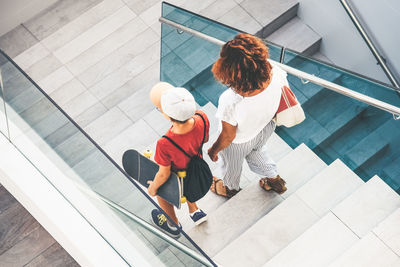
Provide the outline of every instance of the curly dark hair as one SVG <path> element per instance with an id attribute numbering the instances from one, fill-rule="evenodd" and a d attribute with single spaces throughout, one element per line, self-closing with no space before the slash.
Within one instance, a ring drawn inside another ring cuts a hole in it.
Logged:
<path id="1" fill-rule="evenodd" d="M 239 34 L 232 40 L 227 42 L 222 48 L 220 53 L 220 57 L 213 66 L 212 70 L 214 77 L 222 83 L 240 92 L 250 92 L 262 88 L 263 84 L 270 79 L 270 74 L 272 67 L 267 60 L 268 56 L 269 56 L 268 49 L 262 40 L 250 34 L 242 33 L 244 34 Z"/>

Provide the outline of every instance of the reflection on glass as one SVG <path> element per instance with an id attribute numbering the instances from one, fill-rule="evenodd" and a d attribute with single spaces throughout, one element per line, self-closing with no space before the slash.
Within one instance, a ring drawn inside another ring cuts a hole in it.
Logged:
<path id="1" fill-rule="evenodd" d="M 8 121 L 10 122 L 10 134 L 11 140 L 26 157 L 51 181 L 61 177 L 52 177 L 55 169 L 67 179 L 105 197 L 139 217 L 148 224 L 151 224 L 151 211 L 158 207 L 142 192 L 105 156 L 93 142 L 89 140 L 80 128 L 75 124 L 34 84 L 16 67 L 3 56 L 1 70 L 3 75 L 4 93 L 3 98 L 7 108 Z M 124 229 L 132 225 L 123 216 L 119 220 L 109 221 L 118 231 L 121 227 L 121 221 L 126 223 L 122 225 Z M 201 253 L 183 236 L 179 241 L 199 253 Z M 89 196 L 90 201 L 97 205 L 101 213 L 104 208 Z M 0 107 L 1 112 L 0 123 L 2 122 L 4 112 L 2 103 Z M 151 243 L 144 243 L 143 246 L 153 247 Z M 135 233 L 137 225 L 130 230 Z M 63 192 L 63 188 L 58 188 L 59 192 Z"/>
<path id="2" fill-rule="evenodd" d="M 400 184 L 400 167 L 400 151 L 395 148 L 400 146 L 399 136 L 400 130 L 400 124 L 392 118 L 391 114 L 312 83 L 308 83 L 290 74 L 288 78 L 294 92 L 299 99 L 306 113 L 307 120 L 300 125 L 289 129 L 281 127 L 277 131 L 293 148 L 303 142 L 312 149 L 328 164 L 339 158 L 365 181 L 369 180 L 375 174 L 379 175 L 386 183 L 399 192 Z M 288 51 L 285 55 L 284 63 L 308 73 L 396 106 L 400 106 L 400 97 L 394 89 L 377 83 L 351 73 Z"/>
<path id="3" fill-rule="evenodd" d="M 4 136 L 9 137 L 7 124 L 6 111 L 5 106 L 3 89 L 4 87 L 3 77 L 3 73 L 7 73 L 6 72 L 9 63 L 7 61 L 4 57 L 4 56 L 0 54 L 0 103 L 0 131 Z"/>
<path id="4" fill-rule="evenodd" d="M 400 122 L 392 119 L 392 115 L 368 105 L 289 74 L 288 79 L 292 89 L 303 106 L 306 113 L 307 119 L 301 124 L 289 129 L 283 127 L 277 128 L 277 132 L 292 148 L 304 142 L 328 164 L 338 158 L 342 160 L 364 180 L 369 180 L 373 175 L 377 174 L 389 185 L 400 193 L 400 142 Z M 167 25 L 162 25 L 162 42 L 161 79 L 177 86 L 183 86 L 191 90 L 200 106 L 210 102 L 217 106 L 219 96 L 227 88 L 215 81 L 211 72 L 212 64 L 217 60 L 220 48 L 203 39 L 179 32 Z M 306 57 L 290 50 L 285 50 L 283 63 L 300 70 L 396 106 L 400 108 L 400 94 L 390 87 L 338 68 Z M 163 3 L 163 17 L 226 42 L 233 38 L 239 31 L 165 3 Z M 276 61 L 280 61 L 282 47 L 268 43 L 270 58 Z"/>

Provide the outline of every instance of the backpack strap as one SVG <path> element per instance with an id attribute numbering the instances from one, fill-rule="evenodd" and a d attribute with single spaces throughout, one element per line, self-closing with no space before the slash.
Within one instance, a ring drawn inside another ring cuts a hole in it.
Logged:
<path id="1" fill-rule="evenodd" d="M 202 155 L 202 148 L 204 143 L 206 132 L 206 124 L 205 120 L 201 114 L 200 113 L 196 113 L 194 114 L 200 116 L 203 121 L 204 125 L 204 131 L 202 143 L 199 150 L 198 154 Z M 187 157 L 192 158 L 189 154 L 185 151 L 175 142 L 169 137 L 165 135 L 162 136 L 162 137 L 167 139 L 168 140 L 176 147 L 186 155 Z"/>
<path id="2" fill-rule="evenodd" d="M 175 146 L 184 153 L 187 157 L 191 158 L 191 156 L 186 152 L 177 144 L 169 137 L 165 135 L 162 136 L 162 137 L 167 139 L 168 140 Z"/>
<path id="3" fill-rule="evenodd" d="M 204 125 L 204 131 L 203 138 L 200 151 L 202 150 L 202 147 L 204 143 L 206 132 L 206 124 L 205 120 L 201 114 L 200 113 L 196 113 L 194 114 L 200 116 L 203 121 Z"/>

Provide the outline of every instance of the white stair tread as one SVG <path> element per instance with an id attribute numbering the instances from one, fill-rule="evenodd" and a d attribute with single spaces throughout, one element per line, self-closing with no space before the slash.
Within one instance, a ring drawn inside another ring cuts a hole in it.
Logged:
<path id="1" fill-rule="evenodd" d="M 268 155 L 276 162 L 277 162 L 292 151 L 293 149 L 280 137 L 274 132 L 270 137 L 265 145 L 262 150 L 266 150 L 268 151 Z M 242 176 L 243 176 L 249 180 L 247 181 L 253 181 L 258 180 L 262 177 L 260 175 L 252 172 L 249 167 L 247 163 L 244 163 L 243 167 Z"/>
<path id="2" fill-rule="evenodd" d="M 274 193 L 265 192 L 259 187 L 257 181 L 248 186 L 231 199 L 222 204 L 219 208 L 213 211 L 209 214 L 208 221 L 188 231 L 188 235 L 209 255 L 212 257 L 239 235 L 247 229 L 256 221 L 265 214 L 283 201 L 282 197 Z"/>
<path id="3" fill-rule="evenodd" d="M 203 197 L 203 198 L 196 202 L 197 205 L 199 209 L 203 210 L 206 214 L 210 214 L 213 212 L 226 201 L 227 201 L 227 199 L 221 196 L 219 196 L 210 191 Z M 178 219 L 182 226 L 184 231 L 187 232 L 191 230 L 195 225 L 193 221 L 190 217 L 187 205 L 183 204 L 180 210 L 176 209 L 175 209 Z"/>
<path id="4" fill-rule="evenodd" d="M 375 235 L 371 232 L 365 236 L 354 245 L 330 265 L 328 267 L 362 267 L 391 266 L 400 258 L 392 251 Z"/>
<path id="5" fill-rule="evenodd" d="M 282 197 L 272 192 L 266 192 L 259 187 L 258 181 L 255 181 L 243 189 L 235 196 L 209 215 L 208 222 L 192 229 L 188 233 L 199 246 L 210 256 L 214 256 L 224 247 L 247 229 L 255 222 L 262 217 L 281 202 L 284 201 Z M 300 145 L 286 156 L 278 162 L 279 171 L 284 174 L 289 192 L 294 192 L 300 186 L 321 170 L 326 167 L 326 164 L 312 152 L 309 148 L 304 145 Z"/>
<path id="6" fill-rule="evenodd" d="M 270 212 L 239 237 L 227 246 L 215 256 L 215 260 L 225 266 L 261 266 L 291 242 L 299 236 L 314 223 L 320 218 L 295 194 L 294 194 Z"/>
<path id="7" fill-rule="evenodd" d="M 400 207 L 400 196 L 395 192 L 377 176 L 375 176 L 339 204 L 332 210 L 334 214 L 360 237 L 364 236 L 374 227 L 396 209 Z"/>
<path id="8" fill-rule="evenodd" d="M 268 262 L 263 267 L 285 267 L 302 266 L 306 267 L 321 266 L 326 266 L 353 245 L 358 239 L 356 235 L 349 229 L 333 214 L 330 212 L 315 224 Z"/>
<path id="9" fill-rule="evenodd" d="M 264 147 L 264 149 L 268 149 L 270 151 L 269 154 L 275 161 L 278 161 L 285 156 L 290 153 L 293 149 L 279 136 L 274 132 L 270 137 Z"/>
<path id="10" fill-rule="evenodd" d="M 399 208 L 394 212 L 377 226 L 373 231 L 379 238 L 381 240 L 389 247 L 398 255 L 400 255 L 400 208 Z"/>
<path id="11" fill-rule="evenodd" d="M 315 153 L 304 144 L 301 144 L 295 149 L 281 160 L 278 163 L 278 170 L 281 176 L 287 183 L 287 190 L 282 196 L 286 198 L 309 180 L 327 166 Z"/>
<path id="12" fill-rule="evenodd" d="M 270 35 L 266 37 L 266 40 L 277 44 L 294 50 L 299 52 L 303 52 L 313 45 L 317 42 L 322 38 L 316 33 L 308 26 L 298 17 L 295 17 Z"/>
<path id="13" fill-rule="evenodd" d="M 310 207 L 321 217 L 327 213 L 330 209 L 334 207 L 342 200 L 349 195 L 364 183 L 359 177 L 344 164 L 341 160 L 337 159 L 326 168 L 319 173 L 306 184 L 299 189 L 296 193 Z"/>

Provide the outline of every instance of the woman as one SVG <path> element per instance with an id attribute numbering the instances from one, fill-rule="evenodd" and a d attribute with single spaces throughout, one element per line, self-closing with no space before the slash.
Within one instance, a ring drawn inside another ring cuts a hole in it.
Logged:
<path id="1" fill-rule="evenodd" d="M 278 174 L 276 165 L 263 147 L 276 128 L 273 119 L 279 106 L 281 95 L 281 88 L 288 84 L 286 78 L 286 72 L 276 66 L 272 66 L 267 60 L 268 56 L 268 50 L 265 44 L 260 39 L 249 34 L 239 34 L 221 48 L 220 57 L 214 65 L 212 71 L 216 79 L 230 87 L 220 96 L 218 108 L 216 115 L 221 121 L 220 136 L 208 151 L 211 160 L 218 161 L 222 180 L 215 178 L 210 190 L 217 194 L 230 198 L 240 190 L 239 186 L 244 158 L 252 171 L 264 177 L 260 179 L 259 183 L 262 188 L 268 191 L 272 189 L 278 193 L 286 192 L 285 182 Z"/>

